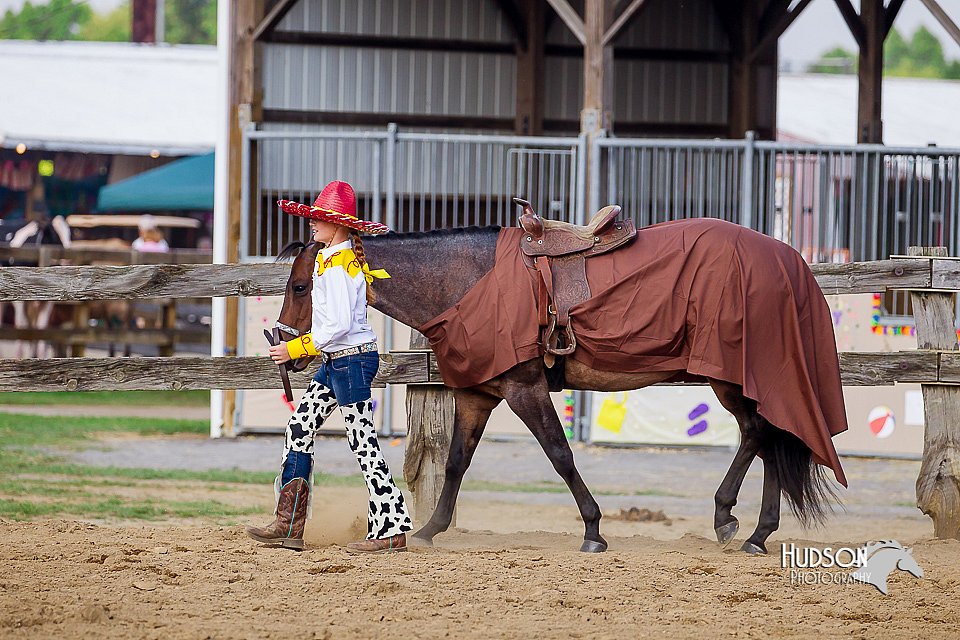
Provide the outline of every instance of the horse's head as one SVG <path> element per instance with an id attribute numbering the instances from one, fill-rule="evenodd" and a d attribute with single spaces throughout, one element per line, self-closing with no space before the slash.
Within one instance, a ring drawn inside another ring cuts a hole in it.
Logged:
<path id="1" fill-rule="evenodd" d="M 282 339 L 290 340 L 310 331 L 312 322 L 312 278 L 315 261 L 322 245 L 312 242 L 308 244 L 293 242 L 285 247 L 278 256 L 277 261 L 294 258 L 284 295 L 284 300 L 277 323 Z"/>

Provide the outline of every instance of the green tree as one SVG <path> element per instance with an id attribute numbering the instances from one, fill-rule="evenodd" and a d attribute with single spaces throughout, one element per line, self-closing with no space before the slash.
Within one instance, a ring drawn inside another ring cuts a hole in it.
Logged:
<path id="1" fill-rule="evenodd" d="M 819 61 L 808 67 L 808 72 L 815 73 L 844 74 L 848 74 L 855 73 L 857 68 L 857 54 L 839 47 L 835 47 L 822 54 Z"/>
<path id="2" fill-rule="evenodd" d="M 884 63 L 885 69 L 897 68 L 910 56 L 909 45 L 897 29 L 893 28 L 889 33 L 884 44 Z"/>
<path id="3" fill-rule="evenodd" d="M 106 14 L 94 14 L 91 20 L 82 26 L 77 37 L 82 40 L 116 42 L 129 42 L 131 38 L 131 10 L 129 2 L 125 2 L 120 6 Z"/>
<path id="4" fill-rule="evenodd" d="M 884 76 L 960 79 L 960 61 L 946 61 L 941 43 L 929 30 L 921 25 L 907 41 L 897 29 L 891 30 L 884 44 Z M 818 61 L 807 70 L 817 73 L 848 73 L 856 71 L 858 54 L 838 47 L 824 53 Z"/>
<path id="5" fill-rule="evenodd" d="M 178 44 L 216 44 L 216 0 L 167 0 L 165 7 L 165 21 L 166 31 L 164 38 L 166 42 Z"/>
<path id="6" fill-rule="evenodd" d="M 947 65 L 944 77 L 947 79 L 956 80 L 960 80 L 960 60 L 954 60 Z"/>
<path id="7" fill-rule="evenodd" d="M 916 69 L 920 71 L 920 75 L 927 77 L 942 77 L 946 69 L 946 63 L 941 43 L 931 32 L 921 25 L 911 38 L 910 49 L 912 61 Z"/>
<path id="8" fill-rule="evenodd" d="M 19 12 L 6 11 L 0 23 L 0 39 L 53 40 L 63 40 L 74 39 L 82 26 L 91 19 L 92 12 L 85 2 L 76 2 L 72 0 L 51 0 L 48 4 L 34 5 L 28 1 L 23 6 Z"/>

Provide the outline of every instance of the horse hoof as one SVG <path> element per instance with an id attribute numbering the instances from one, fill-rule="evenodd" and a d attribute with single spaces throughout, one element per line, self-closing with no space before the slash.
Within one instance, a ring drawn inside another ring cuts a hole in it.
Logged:
<path id="1" fill-rule="evenodd" d="M 604 542 L 599 542 L 585 539 L 580 549 L 581 552 L 592 553 L 599 553 L 603 552 L 607 550 L 607 544 Z"/>
<path id="2" fill-rule="evenodd" d="M 766 555 L 767 551 L 762 545 L 758 545 L 747 541 L 741 546 L 741 550 L 751 555 Z"/>
<path id="3" fill-rule="evenodd" d="M 739 522 L 735 519 L 730 522 L 714 529 L 720 545 L 725 548 L 733 540 L 739 529 Z"/>

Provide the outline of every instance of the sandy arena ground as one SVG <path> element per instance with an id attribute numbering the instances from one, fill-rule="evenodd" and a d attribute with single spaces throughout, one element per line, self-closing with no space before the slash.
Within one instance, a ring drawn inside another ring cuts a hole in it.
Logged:
<path id="1" fill-rule="evenodd" d="M 883 530 L 910 546 L 925 575 L 921 580 L 899 570 L 890 574 L 888 596 L 865 584 L 793 584 L 778 555 L 751 557 L 735 550 L 722 550 L 710 538 L 710 515 L 674 517 L 669 523 L 604 520 L 602 529 L 611 545 L 607 554 L 579 554 L 582 526 L 569 496 L 566 505 L 519 499 L 514 495 L 468 492 L 459 503 L 458 530 L 439 536 L 435 547 L 388 555 L 355 556 L 336 545 L 363 536 L 364 488 L 322 488 L 306 537 L 310 547 L 302 553 L 260 546 L 245 537 L 241 527 L 109 525 L 64 521 L 0 524 L 0 638 L 531 638 L 886 638 L 960 638 L 960 542 L 930 540 L 931 524 L 922 516 L 870 518 L 858 513 L 839 514 L 827 528 L 804 537 L 789 515 L 771 541 L 771 551 L 787 540 L 823 546 L 859 546 L 870 533 Z M 271 507 L 270 487 L 253 487 L 228 501 Z M 756 512 L 751 499 L 738 508 L 744 530 L 751 528 Z M 177 494 L 191 495 L 191 487 L 179 482 Z M 629 498 L 644 507 L 645 496 Z"/>

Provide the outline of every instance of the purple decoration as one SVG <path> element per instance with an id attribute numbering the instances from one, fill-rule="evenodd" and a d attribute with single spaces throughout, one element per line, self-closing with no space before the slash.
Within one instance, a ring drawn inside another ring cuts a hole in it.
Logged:
<path id="1" fill-rule="evenodd" d="M 843 315 L 843 311 L 833 311 L 832 313 L 835 326 L 839 326 L 841 320 Z"/>
<path id="2" fill-rule="evenodd" d="M 706 420 L 701 420 L 690 427 L 687 431 L 687 435 L 691 437 L 695 436 L 706 431 L 708 427 Z"/>
<path id="3" fill-rule="evenodd" d="M 694 408 L 688 415 L 688 419 L 692 421 L 709 411 L 709 407 L 706 403 L 701 403 Z"/>

